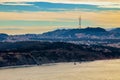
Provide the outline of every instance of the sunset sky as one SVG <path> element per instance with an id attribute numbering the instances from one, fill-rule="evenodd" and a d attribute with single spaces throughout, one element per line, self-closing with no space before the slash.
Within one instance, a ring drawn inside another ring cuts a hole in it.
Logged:
<path id="1" fill-rule="evenodd" d="M 96 27 L 111 28 L 120 27 L 120 0 L 0 0 L 0 33 L 16 34 L 35 33 L 41 33 L 61 28 L 78 28 L 78 19 L 80 15 L 82 18 L 82 27 L 84 28 L 89 26 L 92 27 Z"/>

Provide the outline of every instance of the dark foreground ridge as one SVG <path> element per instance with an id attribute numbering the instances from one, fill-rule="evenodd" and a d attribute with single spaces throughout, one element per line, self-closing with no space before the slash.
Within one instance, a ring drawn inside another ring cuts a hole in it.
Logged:
<path id="1" fill-rule="evenodd" d="M 0 45 L 0 67 L 9 66 L 26 65 L 31 65 L 35 64 L 40 65 L 46 63 L 64 62 L 72 62 L 76 61 L 80 62 L 85 61 L 89 61 L 105 59 L 113 59 L 120 58 L 120 50 L 117 48 L 107 47 L 95 45 L 89 45 L 91 46 L 85 45 L 77 45 L 69 43 L 59 42 L 47 42 L 31 41 L 28 41 L 24 42 L 13 42 L 15 43 L 7 42 L 1 42 Z"/>

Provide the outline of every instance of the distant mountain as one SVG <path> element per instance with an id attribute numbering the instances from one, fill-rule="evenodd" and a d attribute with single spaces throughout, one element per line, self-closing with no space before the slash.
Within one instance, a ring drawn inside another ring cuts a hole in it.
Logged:
<path id="1" fill-rule="evenodd" d="M 92 40 L 97 39 L 102 39 L 100 40 L 105 39 L 120 39 L 120 33 L 118 33 L 120 29 L 120 28 L 117 28 L 113 30 L 109 31 L 108 31 L 104 29 L 99 27 L 95 28 L 87 27 L 89 28 L 79 29 L 59 29 L 52 31 L 46 32 L 42 34 L 30 34 L 18 35 L 14 35 L 0 34 L 0 41 L 14 42 L 23 41 L 63 41 L 67 40 L 65 41 L 76 39 L 80 39 L 84 40 L 85 39 L 87 40 L 94 39 Z"/>
<path id="2" fill-rule="evenodd" d="M 112 29 L 111 32 L 113 32 L 120 33 L 120 28 L 114 28 L 116 29 Z"/>
<path id="3" fill-rule="evenodd" d="M 90 35 L 94 36 L 92 35 L 97 36 L 101 36 L 108 35 L 107 31 L 105 29 L 101 28 L 97 27 L 99 28 L 93 28 L 87 27 L 89 28 L 81 29 L 60 29 L 53 31 L 41 34 L 43 35 L 41 36 L 48 37 L 66 37 L 70 38 L 68 37 L 73 38 L 78 38 L 79 36 L 83 37 L 88 36 L 92 36 Z"/>
<path id="4" fill-rule="evenodd" d="M 0 34 L 0 41 L 6 40 L 8 36 L 7 34 L 1 33 Z"/>

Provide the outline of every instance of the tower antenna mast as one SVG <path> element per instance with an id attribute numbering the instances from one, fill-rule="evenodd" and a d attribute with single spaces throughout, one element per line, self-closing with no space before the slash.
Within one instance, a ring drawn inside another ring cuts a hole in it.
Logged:
<path id="1" fill-rule="evenodd" d="M 81 30 L 81 15 L 79 18 L 79 27 Z"/>

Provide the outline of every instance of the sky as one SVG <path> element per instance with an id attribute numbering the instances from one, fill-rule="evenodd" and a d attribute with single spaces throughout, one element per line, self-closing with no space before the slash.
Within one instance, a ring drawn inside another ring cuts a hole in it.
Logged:
<path id="1" fill-rule="evenodd" d="M 120 27 L 120 0 L 0 0 L 0 33 L 15 34 L 38 33 L 37 34 L 53 30 L 57 29 L 66 28 L 66 29 L 71 28 L 78 28 L 79 26 L 79 18 L 81 15 L 82 21 L 82 28 L 89 27 L 96 27 L 109 28 L 113 28 Z"/>

